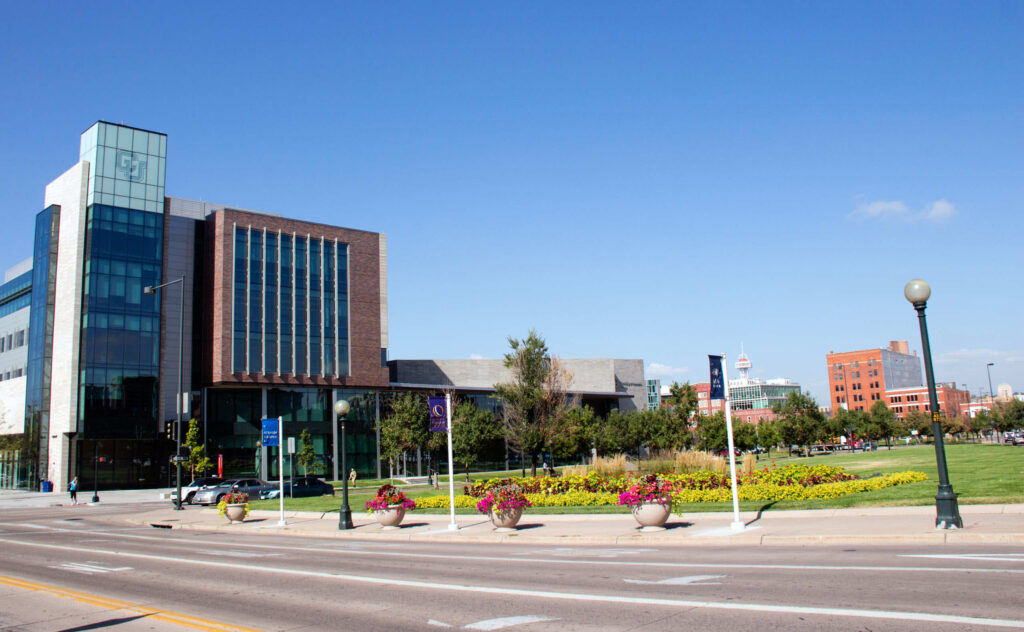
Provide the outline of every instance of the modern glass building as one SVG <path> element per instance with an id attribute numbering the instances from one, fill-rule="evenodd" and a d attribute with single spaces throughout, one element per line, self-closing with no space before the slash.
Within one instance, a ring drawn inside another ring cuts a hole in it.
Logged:
<path id="1" fill-rule="evenodd" d="M 75 475 L 86 489 L 98 469 L 100 488 L 166 486 L 173 476 L 168 457 L 176 450 L 176 418 L 196 419 L 208 451 L 223 474 L 276 476 L 276 453 L 259 446 L 260 419 L 281 416 L 289 437 L 308 430 L 327 474 L 332 474 L 337 431 L 332 412 L 335 400 L 346 397 L 353 405 L 348 432 L 350 462 L 366 475 L 378 472 L 374 426 L 388 382 L 387 353 L 386 238 L 381 234 L 296 221 L 274 215 L 164 196 L 168 138 L 162 133 L 100 121 L 81 134 L 78 163 L 47 186 L 44 209 L 37 216 L 31 269 L 0 286 L 0 315 L 27 309 L 27 372 L 24 389 L 24 418 L 16 478 L 0 466 L 0 485 L 34 487 L 46 479 L 62 490 Z M 144 287 L 171 284 L 147 294 Z"/>

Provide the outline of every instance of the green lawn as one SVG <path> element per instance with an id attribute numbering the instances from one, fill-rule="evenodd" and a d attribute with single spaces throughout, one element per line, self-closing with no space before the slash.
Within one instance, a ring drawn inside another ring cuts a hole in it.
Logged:
<path id="1" fill-rule="evenodd" d="M 771 505 L 770 509 L 812 509 L 868 506 L 933 505 L 938 481 L 934 448 L 928 445 L 864 452 L 791 459 L 782 455 L 760 459 L 759 468 L 771 463 L 779 465 L 796 462 L 837 465 L 862 476 L 908 470 L 920 471 L 930 476 L 928 481 L 855 494 L 827 500 L 799 501 L 780 501 Z M 1024 503 L 1024 447 L 986 444 L 947 445 L 946 452 L 950 479 L 961 504 Z M 340 489 L 335 497 L 286 499 L 286 509 L 309 511 L 337 511 L 341 503 Z M 626 508 L 615 506 L 601 507 L 531 508 L 529 512 L 537 514 L 577 513 L 626 513 Z M 363 487 L 363 480 L 350 490 L 350 506 L 354 512 L 363 511 L 365 503 L 374 493 L 376 486 Z M 681 512 L 732 511 L 731 502 L 719 503 L 691 503 L 680 506 Z M 448 493 L 445 483 L 438 491 L 423 486 L 403 488 L 412 499 Z M 277 509 L 278 501 L 254 501 L 251 506 L 258 509 Z M 740 502 L 743 511 L 763 509 L 764 502 Z M 507 473 L 493 473 L 479 478 L 518 475 L 519 471 Z M 464 482 L 457 476 L 456 493 L 460 493 Z M 459 514 L 473 514 L 473 509 L 456 509 Z M 420 510 L 426 513 L 448 513 L 444 510 Z"/>

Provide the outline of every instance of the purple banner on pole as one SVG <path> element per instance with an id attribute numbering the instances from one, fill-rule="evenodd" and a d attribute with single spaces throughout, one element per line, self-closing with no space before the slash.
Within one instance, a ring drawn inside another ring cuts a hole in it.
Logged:
<path id="1" fill-rule="evenodd" d="M 710 371 L 710 386 L 709 399 L 725 399 L 725 395 L 722 365 L 722 357 L 717 355 L 709 355 Z"/>
<path id="2" fill-rule="evenodd" d="M 428 397 L 428 402 L 430 417 L 430 431 L 447 431 L 447 422 L 446 401 L 446 397 Z"/>

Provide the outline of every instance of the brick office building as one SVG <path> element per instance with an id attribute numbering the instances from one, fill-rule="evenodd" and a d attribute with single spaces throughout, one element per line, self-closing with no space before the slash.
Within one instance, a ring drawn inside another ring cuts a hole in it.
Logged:
<path id="1" fill-rule="evenodd" d="M 918 412 L 928 413 L 930 409 L 929 394 L 927 386 L 919 386 L 891 389 L 885 392 L 887 406 L 892 410 L 897 419 L 902 419 L 908 412 Z M 966 390 L 956 388 L 956 383 L 936 383 L 936 390 L 938 406 L 943 415 L 948 418 L 964 416 L 970 416 L 970 393 Z"/>
<path id="2" fill-rule="evenodd" d="M 886 390 L 923 386 L 920 358 L 915 354 L 910 354 L 907 341 L 892 341 L 887 348 L 842 352 L 829 352 L 826 357 L 831 407 L 834 413 L 840 409 L 869 411 L 875 401 L 886 401 Z"/>

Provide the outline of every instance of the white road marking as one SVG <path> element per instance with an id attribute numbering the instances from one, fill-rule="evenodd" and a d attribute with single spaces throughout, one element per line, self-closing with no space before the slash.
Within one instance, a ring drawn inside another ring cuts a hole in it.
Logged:
<path id="1" fill-rule="evenodd" d="M 277 556 L 283 555 L 283 553 L 269 553 L 245 551 L 236 551 L 216 550 L 214 551 L 199 551 L 199 553 L 207 555 L 218 556 L 241 558 L 251 558 Z"/>
<path id="2" fill-rule="evenodd" d="M 1024 574 L 1024 569 L 989 568 L 871 566 L 767 564 L 658 562 L 592 560 L 459 555 L 461 559 L 477 561 L 514 562 L 542 564 L 621 566 L 660 568 L 738 569 L 812 571 L 915 572 Z M 338 543 L 337 545 L 323 545 L 315 547 L 298 547 L 287 545 L 289 551 L 401 557 L 450 560 L 452 555 L 369 550 L 370 547 L 397 547 L 392 543 L 366 543 L 365 547 L 359 544 Z M 158 537 L 124 533 L 117 533 L 115 537 L 120 540 L 126 538 L 160 542 L 165 544 L 180 543 L 191 548 L 197 546 L 222 547 L 225 543 L 191 538 Z M 232 546 L 280 551 L 283 545 L 271 545 L 237 542 L 231 542 Z M 65 529 L 33 525 L 37 528 L 61 531 Z M 103 534 L 102 530 L 77 533 Z M 204 535 L 221 535 L 220 531 Z M 139 530 L 152 531 L 148 527 Z"/>
<path id="3" fill-rule="evenodd" d="M 113 572 L 132 570 L 134 569 L 128 566 L 115 568 L 103 566 L 91 561 L 84 564 L 78 563 L 67 563 L 59 565 L 48 566 L 48 568 L 52 568 L 60 570 L 66 570 L 86 574 L 91 574 Z"/>
<path id="4" fill-rule="evenodd" d="M 963 559 L 975 561 L 997 561 L 1024 562 L 1024 553 L 1005 553 L 1001 554 L 989 553 L 981 553 L 977 554 L 911 554 L 901 555 L 898 557 L 923 558 L 950 559 Z"/>
<path id="5" fill-rule="evenodd" d="M 453 627 L 452 625 L 442 622 L 431 619 L 429 619 L 427 623 L 432 626 L 438 627 L 449 628 Z"/>
<path id="6" fill-rule="evenodd" d="M 645 549 L 641 548 L 631 549 L 589 549 L 562 547 L 551 549 L 539 549 L 531 551 L 516 552 L 515 555 L 549 555 L 559 557 L 593 557 L 610 558 L 617 557 L 621 555 L 635 555 L 640 553 L 657 552 L 657 549 Z"/>
<path id="7" fill-rule="evenodd" d="M 557 618 L 533 615 L 522 615 L 518 616 L 514 616 L 484 620 L 463 626 L 466 630 L 482 630 L 486 631 L 497 630 L 517 625 L 546 621 L 554 621 L 559 619 Z"/>
<path id="8" fill-rule="evenodd" d="M 628 583 L 641 584 L 676 585 L 719 585 L 723 582 L 712 582 L 707 580 L 725 578 L 725 575 L 696 575 L 692 576 L 679 577 L 653 581 L 646 580 L 628 579 L 622 580 Z"/>
<path id="9" fill-rule="evenodd" d="M 478 586 L 366 576 L 278 567 L 250 565 L 220 560 L 212 561 L 137 553 L 22 541 L 0 538 L 0 543 L 30 547 L 141 559 L 223 569 L 232 568 L 248 572 L 270 573 L 300 577 L 316 577 L 384 586 L 411 588 L 426 590 L 491 594 L 505 597 L 514 596 L 561 600 L 686 608 L 699 608 L 780 614 L 813 615 L 977 625 L 1024 629 L 1024 620 L 1002 619 L 928 613 L 924 612 L 799 606 L 769 604 L 704 601 L 603 594 L 571 593 L 486 586 Z"/>

